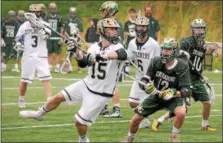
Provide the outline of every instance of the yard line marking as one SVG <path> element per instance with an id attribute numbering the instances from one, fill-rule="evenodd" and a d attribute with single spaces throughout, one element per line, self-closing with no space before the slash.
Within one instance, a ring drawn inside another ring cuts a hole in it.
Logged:
<path id="1" fill-rule="evenodd" d="M 52 80 L 61 80 L 74 81 L 78 81 L 83 79 L 81 78 L 52 78 Z M 2 76 L 2 79 L 18 79 L 19 77 L 19 79 L 22 77 L 16 76 Z M 222 85 L 222 83 L 208 83 L 211 85 Z M 125 80 L 122 82 L 130 82 L 131 83 L 135 81 L 131 80 Z M 38 79 L 37 80 L 39 79 L 35 77 L 34 79 Z"/>
<path id="2" fill-rule="evenodd" d="M 74 125 L 73 123 L 69 123 L 67 124 L 54 124 L 44 125 L 34 126 L 36 125 L 32 126 L 28 126 L 16 127 L 9 127 L 1 128 L 1 130 L 10 130 L 21 129 L 25 129 L 38 128 L 57 127 L 69 126 Z M 119 120 L 117 121 L 103 121 L 95 122 L 95 124 L 104 124 L 119 123 L 123 123 L 130 122 L 130 120 Z M 184 118 L 197 118 L 201 117 L 200 115 L 197 115 L 193 116 L 187 116 Z M 223 116 L 221 115 L 209 115 L 212 116 Z"/>
<path id="3" fill-rule="evenodd" d="M 40 104 L 47 103 L 43 101 L 38 101 L 40 102 L 28 102 L 24 104 L 31 105 Z M 0 104 L 3 106 L 12 105 L 16 105 L 19 103 L 12 102 L 10 103 L 4 103 Z M 129 98 L 120 98 L 120 100 L 125 101 L 129 100 L 127 99 Z M 218 97 L 222 96 L 222 94 L 216 94 L 217 98 Z"/>

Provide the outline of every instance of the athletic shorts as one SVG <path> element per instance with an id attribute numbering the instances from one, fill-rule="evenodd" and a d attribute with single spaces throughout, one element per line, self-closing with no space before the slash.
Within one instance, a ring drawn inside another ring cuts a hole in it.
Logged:
<path id="1" fill-rule="evenodd" d="M 167 101 L 163 100 L 156 96 L 158 95 L 152 95 L 148 97 L 141 103 L 141 104 L 134 109 L 135 113 L 139 114 L 140 116 L 147 117 L 152 114 L 158 111 L 159 110 L 166 109 L 171 113 L 169 113 L 171 117 L 174 116 L 174 112 L 176 107 L 181 106 L 185 107 L 186 109 L 185 99 L 183 98 L 173 98 Z"/>
<path id="2" fill-rule="evenodd" d="M 52 78 L 52 77 L 49 70 L 49 66 L 47 58 L 30 57 L 22 57 L 21 67 L 22 67 L 21 77 L 21 81 L 23 82 L 32 83 L 33 79 L 34 79 L 35 75 L 36 74 L 40 81 L 51 80 Z"/>
<path id="3" fill-rule="evenodd" d="M 144 99 L 148 97 L 149 95 L 145 93 L 145 91 L 140 88 L 138 83 L 135 81 L 134 82 L 131 89 L 129 99 L 128 98 L 129 102 L 138 103 L 142 103 Z"/>
<path id="4" fill-rule="evenodd" d="M 11 44 L 6 44 L 6 46 L 4 47 L 2 47 L 2 56 L 7 57 L 5 58 L 10 58 L 12 55 L 14 58 L 14 54 L 13 51 L 14 53 L 13 45 Z"/>
<path id="5" fill-rule="evenodd" d="M 61 53 L 61 45 L 59 44 L 59 40 L 49 40 L 51 39 L 47 40 L 47 46 L 48 52 L 49 54 L 56 53 Z"/>
<path id="6" fill-rule="evenodd" d="M 192 92 L 192 96 L 195 102 L 197 101 L 206 102 L 204 101 L 209 101 L 210 99 L 207 89 L 206 85 L 202 82 L 199 80 L 192 82 L 192 87 L 193 85 Z"/>
<path id="7" fill-rule="evenodd" d="M 72 84 L 61 91 L 61 92 L 64 96 L 65 99 L 68 104 L 75 104 L 80 103 L 82 104 L 80 109 L 79 110 L 74 116 L 80 123 L 89 126 L 93 124 L 91 123 L 94 123 L 101 111 L 110 98 L 101 96 L 93 93 L 88 90 L 83 80 L 77 82 Z"/>

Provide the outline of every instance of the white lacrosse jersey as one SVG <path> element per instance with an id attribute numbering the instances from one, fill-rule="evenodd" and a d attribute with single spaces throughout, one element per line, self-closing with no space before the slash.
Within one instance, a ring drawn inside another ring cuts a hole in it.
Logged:
<path id="1" fill-rule="evenodd" d="M 128 48 L 128 58 L 130 61 L 134 61 L 134 62 L 143 73 L 146 74 L 148 67 L 150 63 L 151 59 L 152 58 L 156 56 L 160 56 L 161 52 L 161 49 L 159 45 L 153 38 L 149 37 L 147 41 L 143 44 L 136 44 L 136 38 L 132 39 L 129 43 Z M 135 78 L 140 80 L 143 76 L 137 69 L 136 71 Z"/>
<path id="2" fill-rule="evenodd" d="M 47 48 L 47 40 L 42 39 L 38 33 L 39 32 L 35 30 L 31 27 L 30 22 L 26 21 L 20 27 L 17 33 L 16 38 L 17 39 L 23 39 L 24 43 L 24 49 L 23 56 L 26 57 L 38 57 L 42 58 L 43 57 L 47 57 L 48 53 Z"/>
<path id="3" fill-rule="evenodd" d="M 112 97 L 116 86 L 116 81 L 118 80 L 118 76 L 122 66 L 123 62 L 124 61 L 118 60 L 106 60 L 108 61 L 103 61 L 97 62 L 88 68 L 88 75 L 83 80 L 85 83 L 89 91 L 93 93 L 108 97 Z M 103 48 L 100 45 L 102 44 L 98 43 L 93 43 L 88 50 L 89 53 L 95 52 L 97 53 L 104 52 L 115 51 L 119 49 L 124 48 L 120 43 L 116 44 L 111 44 L 110 46 Z"/>

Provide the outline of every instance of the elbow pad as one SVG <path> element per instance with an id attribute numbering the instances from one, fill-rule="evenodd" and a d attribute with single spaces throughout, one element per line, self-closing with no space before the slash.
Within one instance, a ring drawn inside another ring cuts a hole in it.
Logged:
<path id="1" fill-rule="evenodd" d="M 180 90 L 181 96 L 182 97 L 186 98 L 191 96 L 192 94 L 192 90 L 189 88 L 183 88 Z"/>
<path id="2" fill-rule="evenodd" d="M 118 57 L 117 59 L 120 60 L 126 60 L 127 58 L 127 53 L 125 49 L 121 49 L 114 51 L 117 53 Z"/>
<path id="3" fill-rule="evenodd" d="M 78 64 L 78 66 L 81 68 L 85 68 L 88 64 L 87 59 L 84 55 L 83 59 L 79 60 L 77 60 Z"/>

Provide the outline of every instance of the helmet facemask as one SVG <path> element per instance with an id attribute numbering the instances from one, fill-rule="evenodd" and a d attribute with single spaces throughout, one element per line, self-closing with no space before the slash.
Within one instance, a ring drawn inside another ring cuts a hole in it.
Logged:
<path id="1" fill-rule="evenodd" d="M 117 44 L 119 42 L 118 31 L 117 33 L 117 28 L 112 28 L 107 27 L 106 29 L 106 27 L 102 29 L 104 29 L 104 34 L 102 36 L 110 42 L 114 44 Z M 116 33 L 112 33 L 112 31 L 115 29 L 116 29 Z"/>
<path id="2" fill-rule="evenodd" d="M 192 27 L 192 34 L 196 41 L 198 47 L 203 47 L 205 43 L 206 30 L 205 27 Z"/>
<path id="3" fill-rule="evenodd" d="M 147 34 L 148 30 L 148 26 L 142 25 L 136 25 L 136 30 L 135 28 L 137 38 L 141 38 L 141 39 L 145 37 Z"/>
<path id="4" fill-rule="evenodd" d="M 163 43 L 160 46 L 162 50 L 161 53 L 161 62 L 165 64 L 166 63 L 170 62 L 171 61 L 175 58 L 177 57 L 177 50 L 178 44 L 176 39 L 172 38 L 165 38 Z"/>

